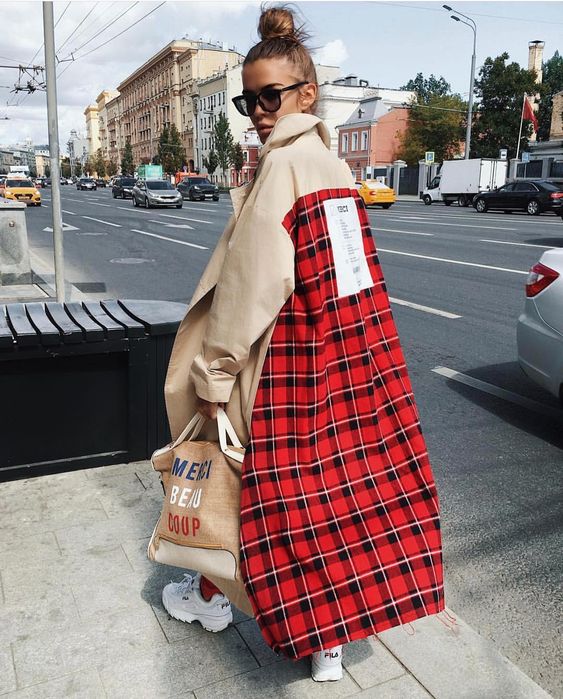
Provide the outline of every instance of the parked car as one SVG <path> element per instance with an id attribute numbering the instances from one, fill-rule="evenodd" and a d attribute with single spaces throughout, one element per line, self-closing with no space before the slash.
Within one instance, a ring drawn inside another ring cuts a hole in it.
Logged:
<path id="1" fill-rule="evenodd" d="M 60 180 L 60 184 L 63 185 L 67 185 L 67 179 L 63 177 L 61 177 Z"/>
<path id="2" fill-rule="evenodd" d="M 535 180 L 518 180 L 491 191 L 478 194 L 473 201 L 473 205 L 477 212 L 484 213 L 490 210 L 501 210 L 508 212 L 520 210 L 525 211 L 530 215 L 538 215 L 546 211 L 551 211 L 560 216 L 563 205 L 563 184 L 553 182 L 549 180 L 533 179 Z"/>
<path id="3" fill-rule="evenodd" d="M 104 187 L 104 189 L 107 185 L 107 181 L 105 179 L 101 178 L 97 178 L 96 180 L 95 178 L 96 185 L 99 187 Z"/>
<path id="4" fill-rule="evenodd" d="M 132 197 L 132 190 L 136 182 L 135 178 L 129 177 L 119 177 L 114 180 L 112 187 L 112 194 L 113 198 L 120 198 L 124 199 L 127 197 Z"/>
<path id="5" fill-rule="evenodd" d="M 83 177 L 78 180 L 76 184 L 76 190 L 97 190 L 97 186 L 96 181 L 92 178 L 87 177 Z"/>
<path id="6" fill-rule="evenodd" d="M 366 207 L 374 205 L 387 209 L 396 201 L 395 193 L 393 189 L 387 186 L 383 183 L 376 180 L 367 180 L 356 182 L 356 188 Z"/>
<path id="7" fill-rule="evenodd" d="M 563 408 L 563 248 L 555 248 L 544 252 L 537 264 L 532 267 L 526 282 L 526 296 L 524 312 L 519 317 L 517 327 L 517 344 L 519 364 L 528 377 L 558 397 Z"/>
<path id="8" fill-rule="evenodd" d="M 132 198 L 134 206 L 144 206 L 147 208 L 154 206 L 174 206 L 179 209 L 182 208 L 183 196 L 168 180 L 139 180 L 132 189 Z"/>
<path id="9" fill-rule="evenodd" d="M 10 178 L 8 177 L 5 182 L 3 193 L 5 199 L 25 202 L 28 205 L 41 206 L 41 194 L 30 179 L 20 178 Z"/>
<path id="10" fill-rule="evenodd" d="M 51 179 L 49 178 L 44 178 L 43 181 L 43 186 L 46 187 L 51 187 Z"/>
<path id="11" fill-rule="evenodd" d="M 176 187 L 181 194 L 183 199 L 187 199 L 191 201 L 199 200 L 204 201 L 207 197 L 215 201 L 219 200 L 219 187 L 210 182 L 208 178 L 204 177 L 195 177 L 185 177 Z"/>

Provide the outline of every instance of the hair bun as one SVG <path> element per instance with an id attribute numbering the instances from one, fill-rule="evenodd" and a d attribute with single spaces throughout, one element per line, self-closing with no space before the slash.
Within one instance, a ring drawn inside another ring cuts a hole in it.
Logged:
<path id="1" fill-rule="evenodd" d="M 295 28 L 294 13 L 288 6 L 277 6 L 263 10 L 259 19 L 258 30 L 261 40 L 280 39 L 285 39 L 298 43 L 302 43 L 307 37 L 301 27 Z"/>

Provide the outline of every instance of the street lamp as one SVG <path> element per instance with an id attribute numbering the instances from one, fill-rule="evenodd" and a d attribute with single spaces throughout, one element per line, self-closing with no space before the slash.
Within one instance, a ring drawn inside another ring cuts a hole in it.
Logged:
<path id="1" fill-rule="evenodd" d="M 466 132 L 466 136 L 465 159 L 469 159 L 473 104 L 473 97 L 475 74 L 476 52 L 476 24 L 473 19 L 454 9 L 448 5 L 441 6 L 448 11 L 457 13 L 455 15 L 451 15 L 451 19 L 457 22 L 460 22 L 471 28 L 473 32 L 473 50 L 471 64 L 471 70 L 469 94 L 468 112 Z M 460 15 L 469 21 L 462 20 L 456 15 Z"/>

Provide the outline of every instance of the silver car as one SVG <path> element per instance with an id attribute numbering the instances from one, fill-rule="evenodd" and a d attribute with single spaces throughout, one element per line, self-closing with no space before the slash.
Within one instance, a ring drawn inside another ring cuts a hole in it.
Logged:
<path id="1" fill-rule="evenodd" d="M 142 206 L 149 208 L 156 206 L 174 206 L 179 209 L 182 208 L 183 202 L 181 193 L 176 189 L 166 180 L 138 180 L 132 191 L 132 199 L 134 206 Z"/>
<path id="2" fill-rule="evenodd" d="M 517 328 L 517 343 L 519 364 L 528 377 L 560 399 L 563 407 L 563 249 L 557 248 L 544 252 L 538 263 L 531 268 L 526 284 L 526 297 L 524 313 L 519 317 Z"/>

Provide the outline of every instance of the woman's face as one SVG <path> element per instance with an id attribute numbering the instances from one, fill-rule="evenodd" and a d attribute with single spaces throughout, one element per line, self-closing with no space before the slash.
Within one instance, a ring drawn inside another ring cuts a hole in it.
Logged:
<path id="1" fill-rule="evenodd" d="M 243 92 L 258 93 L 266 87 L 281 88 L 300 82 L 304 79 L 296 74 L 296 67 L 286 59 L 270 58 L 272 59 L 260 59 L 245 66 L 242 72 Z M 256 104 L 256 109 L 250 118 L 256 129 L 261 142 L 265 142 L 277 120 L 286 114 L 307 112 L 316 99 L 317 87 L 315 83 L 308 83 L 300 87 L 280 93 L 281 101 L 280 108 L 275 112 L 268 112 L 263 110 L 260 104 Z"/>

